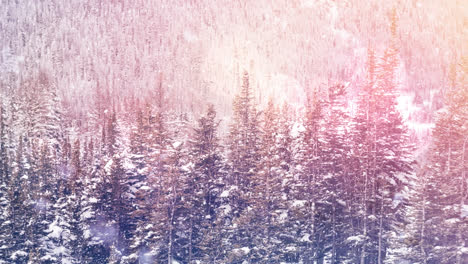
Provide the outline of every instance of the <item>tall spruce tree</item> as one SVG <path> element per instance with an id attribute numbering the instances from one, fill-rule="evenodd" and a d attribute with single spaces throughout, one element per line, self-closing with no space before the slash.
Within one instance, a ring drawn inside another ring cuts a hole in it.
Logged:
<path id="1" fill-rule="evenodd" d="M 247 218 L 241 217 L 244 213 L 244 210 L 253 210 L 250 206 L 252 196 L 253 178 L 257 172 L 258 164 L 260 136 L 258 111 L 256 109 L 252 92 L 249 82 L 249 76 L 247 72 L 243 72 L 242 85 L 240 92 L 234 100 L 233 107 L 233 120 L 231 124 L 228 140 L 229 155 L 229 159 L 231 170 L 229 182 L 229 195 L 231 210 L 231 218 L 230 220 L 237 229 L 228 231 L 228 237 L 229 244 L 233 245 L 230 250 L 225 261 L 229 262 L 249 259 L 249 255 L 253 242 L 251 238 L 252 233 L 249 232 L 251 227 Z"/>
<path id="2" fill-rule="evenodd" d="M 408 176 L 412 169 L 411 150 L 406 129 L 402 119 L 396 108 L 397 87 L 395 80 L 395 73 L 397 65 L 397 54 L 394 48 L 390 48 L 385 53 L 380 63 L 376 68 L 373 52 L 369 51 L 369 75 L 368 82 L 360 97 L 358 112 L 355 117 L 353 131 L 355 138 L 354 152 L 358 157 L 354 172 L 357 178 L 358 193 L 362 194 L 360 207 L 361 221 L 361 234 L 359 238 L 361 245 L 359 261 L 363 264 L 372 262 L 383 263 L 387 253 L 390 235 L 399 232 L 394 228 L 399 228 L 397 224 L 401 219 L 405 202 L 399 200 L 404 197 L 403 193 L 409 182 Z"/>
<path id="3" fill-rule="evenodd" d="M 221 220 L 219 214 L 220 201 L 219 196 L 224 185 L 225 167 L 225 161 L 222 154 L 217 132 L 219 123 L 216 119 L 216 112 L 213 105 L 209 105 L 206 114 L 199 118 L 197 125 L 194 129 L 193 137 L 190 143 L 190 161 L 193 166 L 191 177 L 187 178 L 188 182 L 186 186 L 187 190 L 184 193 L 187 202 L 189 222 L 189 251 L 188 262 L 195 261 L 200 261 L 208 263 L 216 263 L 218 258 L 222 254 L 221 247 L 219 243 L 221 236 L 218 224 Z"/>
<path id="4" fill-rule="evenodd" d="M 4 105 L 4 96 L 0 102 L 0 213 L 0 263 L 8 263 L 10 254 L 11 241 L 13 241 L 12 232 L 12 223 L 10 218 L 11 214 L 10 187 L 11 174 L 9 161 L 8 148 L 9 141 L 8 139 L 9 131 L 8 131 L 6 107 Z"/>
<path id="5" fill-rule="evenodd" d="M 436 123 L 433 133 L 433 138 L 431 150 L 432 157 L 429 163 L 429 182 L 427 188 L 429 205 L 426 211 L 428 226 L 423 238 L 426 243 L 424 247 L 428 263 L 465 263 L 468 258 L 465 243 L 468 237 L 466 218 L 467 185 L 466 180 L 467 169 L 468 121 L 468 89 L 466 85 L 467 76 L 466 72 L 460 71 L 460 81 L 452 82 L 457 86 L 451 87 L 446 97 L 446 106 L 438 114 Z"/>

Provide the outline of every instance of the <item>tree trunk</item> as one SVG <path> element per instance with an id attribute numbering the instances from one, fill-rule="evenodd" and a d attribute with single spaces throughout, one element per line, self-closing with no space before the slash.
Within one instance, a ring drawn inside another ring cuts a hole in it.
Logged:
<path id="1" fill-rule="evenodd" d="M 192 217 L 194 216 L 191 216 L 190 220 L 190 224 L 189 241 L 189 257 L 188 262 L 189 264 L 192 263 L 192 259 L 193 243 L 193 221 Z"/>
<path id="2" fill-rule="evenodd" d="M 468 135 L 464 140 L 462 152 L 462 166 L 461 164 L 462 171 L 462 175 L 460 187 L 461 191 L 460 190 L 461 198 L 461 199 L 459 207 L 459 214 L 460 220 L 458 224 L 457 225 L 458 229 L 457 236 L 457 240 L 458 248 L 456 258 L 456 264 L 461 264 L 462 262 L 462 255 L 463 255 L 461 251 L 465 246 L 465 242 L 463 239 L 462 234 L 465 230 L 463 228 L 463 218 L 462 218 L 465 200 L 466 192 L 465 188 L 466 182 L 466 177 L 465 158 L 466 144 L 468 140 Z"/>
<path id="3" fill-rule="evenodd" d="M 360 264 L 365 264 L 366 247 L 367 239 L 367 208 L 366 204 L 367 198 L 367 192 L 368 176 L 368 172 L 366 172 L 365 175 L 364 197 L 363 200 L 363 235 L 364 239 L 361 252 L 360 260 Z"/>
<path id="4" fill-rule="evenodd" d="M 336 226 L 336 198 L 334 198 L 332 208 L 332 234 L 333 238 L 332 243 L 332 256 L 331 263 L 333 264 L 338 263 L 337 258 L 337 253 L 336 240 L 337 242 L 336 233 L 337 235 Z"/>
<path id="5" fill-rule="evenodd" d="M 426 201 L 426 197 L 425 190 L 423 192 L 423 197 L 422 216 L 422 223 L 420 237 L 421 237 L 420 244 L 421 251 L 423 258 L 423 264 L 426 264 L 427 262 L 427 257 L 424 246 L 425 231 L 426 211 L 425 213 Z M 425 189 L 425 187 L 423 188 Z"/>
<path id="6" fill-rule="evenodd" d="M 381 200 L 380 217 L 379 222 L 379 226 L 378 245 L 378 264 L 382 264 L 382 245 L 383 227 L 383 223 L 384 205 L 384 200 L 382 196 Z"/>

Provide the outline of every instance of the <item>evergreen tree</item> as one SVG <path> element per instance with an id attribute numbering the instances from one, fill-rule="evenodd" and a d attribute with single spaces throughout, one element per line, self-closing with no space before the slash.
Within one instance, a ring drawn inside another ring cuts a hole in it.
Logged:
<path id="1" fill-rule="evenodd" d="M 88 147 L 85 153 L 86 160 L 88 161 L 87 166 L 82 169 L 86 172 L 85 182 L 82 195 L 80 199 L 81 205 L 80 217 L 79 217 L 81 229 L 83 234 L 83 242 L 81 256 L 81 260 L 86 263 L 102 263 L 107 261 L 110 253 L 108 245 L 108 241 L 112 238 L 113 230 L 109 230 L 104 226 L 105 218 L 101 212 L 102 206 L 100 198 L 101 198 L 104 179 L 104 171 L 101 158 L 95 151 L 94 142 L 91 138 L 88 143 Z M 103 233 L 107 231 L 110 231 L 108 235 Z"/>
<path id="2" fill-rule="evenodd" d="M 308 99 L 308 104 L 306 112 L 303 135 L 304 149 L 299 151 L 302 152 L 302 160 L 297 161 L 304 167 L 299 176 L 299 197 L 295 198 L 301 201 L 305 201 L 302 206 L 301 232 L 302 242 L 301 249 L 303 253 L 302 258 L 304 262 L 312 262 L 319 259 L 323 259 L 324 255 L 324 246 L 321 242 L 322 239 L 320 229 L 320 216 L 317 212 L 317 200 L 321 178 L 321 173 L 323 173 L 322 160 L 322 145 L 324 141 L 323 136 L 320 129 L 323 124 L 323 111 L 324 103 L 322 98 L 319 98 L 319 93 L 315 89 L 313 97 Z"/>
<path id="3" fill-rule="evenodd" d="M 189 223 L 189 254 L 188 261 L 189 263 L 196 260 L 208 263 L 216 263 L 218 257 L 222 254 L 220 244 L 219 246 L 220 235 L 216 223 L 220 221 L 218 214 L 220 203 L 219 196 L 223 186 L 224 166 L 224 159 L 221 153 L 217 131 L 219 122 L 216 119 L 216 113 L 213 105 L 210 105 L 205 115 L 199 118 L 197 126 L 193 129 L 194 133 L 193 138 L 190 143 L 190 161 L 193 166 L 190 176 L 186 185 L 187 189 L 183 194 L 186 198 L 187 204 Z"/>
<path id="4" fill-rule="evenodd" d="M 244 72 L 242 85 L 240 93 L 234 100 L 233 107 L 233 122 L 231 123 L 228 141 L 229 155 L 229 159 L 231 170 L 229 182 L 229 195 L 231 210 L 231 219 L 227 221 L 236 226 L 235 232 L 232 230 L 227 231 L 229 244 L 234 246 L 230 248 L 231 252 L 227 254 L 227 261 L 239 261 L 239 259 L 248 259 L 248 255 L 253 242 L 251 236 L 249 223 L 247 218 L 241 217 L 245 210 L 252 210 L 250 206 L 253 188 L 253 178 L 257 172 L 258 164 L 260 136 L 259 125 L 259 119 L 249 83 L 249 76 L 247 72 Z"/>
<path id="5" fill-rule="evenodd" d="M 466 206 L 467 188 L 466 177 L 468 133 L 467 127 L 468 121 L 468 89 L 462 80 L 466 80 L 466 75 L 461 75 L 461 84 L 451 88 L 446 99 L 446 107 L 439 112 L 433 134 L 433 139 L 431 151 L 432 157 L 429 166 L 429 182 L 427 188 L 429 208 L 425 211 L 428 224 L 426 235 L 422 238 L 426 243 L 424 247 L 428 263 L 461 263 L 466 262 L 467 258 L 465 243 L 468 237 L 466 230 Z"/>
<path id="6" fill-rule="evenodd" d="M 127 262 L 132 263 L 140 259 L 144 259 L 145 254 L 149 253 L 150 249 L 151 233 L 147 232 L 147 227 L 151 219 L 151 190 L 148 175 L 150 170 L 148 162 L 149 148 L 149 140 L 148 117 L 143 115 L 143 111 L 139 110 L 137 112 L 136 124 L 131 132 L 130 145 L 131 152 L 129 157 L 133 166 L 132 170 L 128 172 L 129 178 L 130 189 L 132 193 L 132 198 L 133 208 L 130 216 L 135 223 L 135 230 L 130 247 L 132 254 L 126 257 Z"/>
<path id="7" fill-rule="evenodd" d="M 387 252 L 389 237 L 392 232 L 400 232 L 394 228 L 401 228 L 396 225 L 404 212 L 405 202 L 395 200 L 403 197 L 402 192 L 408 184 L 408 176 L 412 169 L 412 161 L 410 157 L 411 148 L 405 126 L 396 108 L 396 87 L 394 78 L 397 65 L 396 54 L 393 49 L 389 49 L 385 54 L 380 64 L 376 67 L 373 52 L 369 51 L 369 74 L 368 83 L 363 91 L 359 102 L 360 106 L 355 118 L 353 131 L 355 139 L 354 152 L 358 157 L 354 170 L 356 177 L 358 193 L 362 193 L 360 207 L 362 233 L 359 237 L 361 247 L 359 260 L 361 264 L 370 262 L 383 263 Z"/>
<path id="8" fill-rule="evenodd" d="M 349 257 L 350 253 L 346 244 L 347 235 L 351 233 L 351 229 L 349 219 L 349 206 L 354 190 L 348 189 L 350 185 L 349 178 L 350 174 L 347 167 L 350 149 L 350 143 L 347 139 L 348 134 L 347 127 L 350 120 L 346 108 L 346 89 L 341 83 L 330 87 L 328 93 L 329 101 L 323 104 L 326 113 L 324 117 L 327 125 L 323 135 L 321 166 L 324 170 L 321 174 L 317 190 L 319 198 L 316 203 L 316 233 L 321 234 L 315 236 L 320 238 L 319 243 L 324 244 L 319 248 L 323 248 L 324 256 L 320 257 L 318 261 L 327 261 L 331 263 L 337 263 L 350 262 Z"/>
<path id="9" fill-rule="evenodd" d="M 263 263 L 265 261 L 279 262 L 282 256 L 281 251 L 282 246 L 279 238 L 281 230 L 281 226 L 287 216 L 282 193 L 282 187 L 280 151 L 278 144 L 278 118 L 279 114 L 271 99 L 264 112 L 263 119 L 263 127 L 261 135 L 261 144 L 259 144 L 259 161 L 257 167 L 257 172 L 252 178 L 251 196 L 249 201 L 250 207 L 244 213 L 245 222 L 249 222 L 249 233 L 251 233 L 250 258 L 251 261 Z"/>
<path id="10" fill-rule="evenodd" d="M 25 151 L 23 137 L 20 137 L 14 167 L 12 180 L 9 187 L 10 191 L 11 210 L 10 219 L 12 231 L 12 237 L 9 260 L 10 261 L 21 263 L 27 263 L 32 249 L 32 243 L 29 239 L 30 224 L 31 214 L 33 211 L 28 193 L 28 176 L 27 172 L 29 168 L 29 164 L 24 153 Z"/>
<path id="11" fill-rule="evenodd" d="M 9 189 L 11 176 L 7 149 L 8 145 L 8 137 L 7 114 L 2 100 L 0 103 L 0 213 L 0 263 L 8 263 L 10 254 L 11 241 L 13 241 L 10 217 L 11 211 L 11 205 Z"/>

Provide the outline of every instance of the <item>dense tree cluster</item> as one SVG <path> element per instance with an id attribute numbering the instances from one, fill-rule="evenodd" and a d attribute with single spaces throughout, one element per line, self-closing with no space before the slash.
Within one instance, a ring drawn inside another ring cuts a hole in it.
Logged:
<path id="1" fill-rule="evenodd" d="M 411 254 L 414 262 L 423 263 L 464 263 L 468 261 L 468 248 L 466 242 L 468 238 L 468 207 L 466 203 L 468 195 L 468 184 L 467 180 L 468 166 L 468 62 L 464 59 L 451 79 L 452 86 L 447 93 L 445 107 L 438 112 L 431 143 L 421 160 L 420 169 L 413 188 L 412 205 L 408 213 L 408 219 L 412 222 L 408 227 L 408 242 L 413 245 Z"/>
<path id="2" fill-rule="evenodd" d="M 233 115 L 226 138 L 218 138 L 219 122 L 213 105 L 194 122 L 189 115 L 167 111 L 163 84 L 159 85 L 152 96 L 118 106 L 103 91 L 95 99 L 96 109 L 80 124 L 69 118 L 56 93 L 56 87 L 47 75 L 41 72 L 25 81 L 21 91 L 3 90 L 0 120 L 0 205 L 2 209 L 0 228 L 0 263 L 275 263 L 392 263 L 405 260 L 415 263 L 463 263 L 466 259 L 466 157 L 467 95 L 465 86 L 455 87 L 447 98 L 447 110 L 441 113 L 435 128 L 431 157 L 417 178 L 413 174 L 412 148 L 403 122 L 396 108 L 395 69 L 395 50 L 390 48 L 381 56 L 377 56 L 371 48 L 368 53 L 368 80 L 355 103 L 347 100 L 347 85 L 335 84 L 324 93 L 310 94 L 305 113 L 294 113 L 288 105 L 278 106 L 271 100 L 263 110 L 255 103 L 248 73 L 244 73 L 239 93 L 233 104 Z"/>
<path id="3" fill-rule="evenodd" d="M 40 66 L 51 72 L 64 103 L 75 110 L 74 115 L 85 115 L 93 108 L 89 103 L 94 91 L 108 89 L 116 102 L 131 96 L 147 95 L 158 83 L 157 72 L 163 72 L 170 95 L 171 109 L 201 113 L 206 99 L 213 103 L 220 115 L 231 114 L 230 102 L 235 92 L 236 81 L 243 67 L 252 72 L 251 87 L 269 87 L 262 91 L 262 98 L 257 88 L 255 93 L 264 105 L 268 99 L 265 94 L 284 95 L 290 104 L 304 103 L 302 94 L 304 90 L 337 80 L 347 82 L 352 80 L 353 90 L 363 79 L 363 70 L 367 45 L 371 44 L 381 53 L 389 39 L 390 14 L 392 9 L 397 9 L 400 24 L 397 33 L 402 65 L 400 74 L 405 83 L 404 87 L 416 107 L 412 107 L 411 119 L 423 123 L 432 123 L 432 112 L 442 107 L 442 95 L 447 83 L 450 63 L 459 59 L 468 39 L 466 35 L 468 7 L 466 1 L 452 0 L 419 1 L 413 0 L 386 1 L 376 0 L 333 1 L 293 0 L 190 1 L 186 0 L 138 0 L 134 1 L 72 0 L 2 0 L 0 14 L 0 80 L 16 88 L 22 77 Z"/>
<path id="4" fill-rule="evenodd" d="M 178 99 L 167 95 L 162 74 L 151 81 L 152 89 L 141 89 L 149 84 L 142 82 L 134 92 L 118 94 L 127 84 L 124 72 L 95 73 L 94 95 L 84 108 L 72 104 L 59 89 L 64 77 L 32 63 L 35 69 L 16 78 L 14 73 L 2 75 L 0 95 L 0 263 L 119 263 L 123 264 L 150 263 L 318 263 L 455 263 L 459 264 L 468 262 L 467 200 L 468 132 L 468 63 L 454 64 L 451 74 L 451 90 L 447 92 L 445 106 L 438 114 L 431 143 L 418 164 L 414 160 L 414 151 L 404 122 L 397 108 L 399 59 L 401 52 L 397 44 L 395 9 L 391 18 L 391 45 L 383 53 L 369 45 L 365 80 L 349 84 L 340 82 L 308 93 L 304 110 L 271 100 L 264 106 L 259 105 L 250 73 L 243 72 L 226 131 L 222 131 L 216 109 L 212 105 L 200 116 L 169 107 Z M 35 19 L 43 21 L 42 12 L 56 10 L 51 6 L 35 12 Z M 91 10 L 101 17 L 101 12 L 113 13 L 111 7 Z M 139 80 L 139 61 L 130 66 Z M 110 51 L 115 57 L 95 57 L 118 61 L 119 51 Z M 94 68 L 83 65 L 83 71 L 69 74 L 86 76 L 85 70 Z M 120 2 L 117 9 L 124 10 L 124 2 Z"/>

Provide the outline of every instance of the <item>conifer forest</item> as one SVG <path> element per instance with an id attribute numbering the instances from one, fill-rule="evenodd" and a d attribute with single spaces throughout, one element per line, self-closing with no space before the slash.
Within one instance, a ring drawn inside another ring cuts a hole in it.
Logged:
<path id="1" fill-rule="evenodd" d="M 0 264 L 256 264 L 468 264 L 468 1 L 456 0 L 51 0 L 0 0 Z"/>

